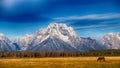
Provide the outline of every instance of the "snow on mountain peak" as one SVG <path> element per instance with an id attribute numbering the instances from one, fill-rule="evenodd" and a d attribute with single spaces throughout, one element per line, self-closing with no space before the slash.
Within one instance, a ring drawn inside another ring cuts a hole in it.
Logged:
<path id="1" fill-rule="evenodd" d="M 4 34 L 0 33 L 0 39 L 1 39 L 5 38 Z"/>
<path id="2" fill-rule="evenodd" d="M 119 49 L 120 47 L 120 33 L 109 33 L 105 35 L 100 41 L 101 44 L 105 46 L 109 49 Z"/>
<path id="3" fill-rule="evenodd" d="M 104 38 L 108 38 L 109 40 L 109 37 L 114 37 L 119 38 L 120 37 L 120 33 L 109 33 L 105 35 Z"/>
<path id="4" fill-rule="evenodd" d="M 0 40 L 3 39 L 4 36 L 1 32 L 0 35 Z"/>
<path id="5" fill-rule="evenodd" d="M 34 36 L 31 34 L 32 35 L 28 34 L 24 34 L 26 35 L 22 37 L 26 38 L 30 38 Z"/>
<path id="6" fill-rule="evenodd" d="M 0 37 L 5 35 L 1 33 L 0 32 Z"/>
<path id="7" fill-rule="evenodd" d="M 69 40 L 69 36 L 70 38 L 72 36 L 77 37 L 77 35 L 73 29 L 72 27 L 68 27 L 66 24 L 58 23 L 53 23 L 49 24 L 47 28 L 40 29 L 36 34 L 35 36 L 38 36 L 35 38 L 39 38 L 40 41 L 43 37 L 47 39 L 47 38 L 51 37 L 55 37 L 65 41 L 66 42 L 70 41 Z"/>
<path id="8" fill-rule="evenodd" d="M 65 28 L 69 27 L 65 24 L 59 23 L 60 24 L 56 23 L 51 23 L 47 26 L 50 28 L 59 28 L 60 27 Z"/>
<path id="9" fill-rule="evenodd" d="M 27 49 L 28 45 L 32 42 L 33 35 L 26 34 L 25 36 L 15 39 L 15 41 L 14 42 L 18 44 L 20 47 L 22 51 L 23 49 L 23 51 Z"/>
<path id="10" fill-rule="evenodd" d="M 35 51 L 39 51 L 44 50 L 42 51 L 48 50 L 46 51 L 53 50 L 78 50 L 78 51 L 86 49 L 85 50 L 89 49 L 87 50 L 92 49 L 99 48 L 99 46 L 96 42 L 96 41 L 89 38 L 82 38 L 77 35 L 73 28 L 66 25 L 67 24 L 57 23 L 52 23 L 48 25 L 48 27 L 40 29 L 39 31 L 32 35 L 28 35 L 28 34 L 22 37 L 15 40 L 15 43 L 17 43 L 21 49 L 23 51 L 27 51 L 31 50 Z M 95 46 L 98 45 L 98 47 Z"/>
<path id="11" fill-rule="evenodd" d="M 4 34 L 0 33 L 0 51 L 11 51 L 15 50 L 15 47 L 12 43 Z"/>
<path id="12" fill-rule="evenodd" d="M 25 34 L 27 35 L 25 35 L 22 37 L 16 39 L 14 40 L 24 41 L 19 39 L 24 39 L 25 41 L 29 41 L 31 37 L 32 39 L 33 35 Z"/>
<path id="13" fill-rule="evenodd" d="M 111 36 L 115 35 L 119 35 L 120 33 L 108 33 L 106 36 L 110 35 L 108 36 L 112 35 Z"/>
<path id="14" fill-rule="evenodd" d="M 60 24 L 56 23 L 51 23 L 48 27 L 48 28 L 50 31 L 51 32 L 52 31 L 55 35 L 55 33 L 59 35 L 60 34 L 63 34 L 65 37 L 65 35 L 69 35 L 74 36 L 72 35 L 76 36 L 76 34 L 72 27 L 67 26 L 66 24 L 58 23 Z M 59 32 L 60 32 L 61 33 L 59 33 Z"/>
<path id="15" fill-rule="evenodd" d="M 10 42 L 10 41 L 4 34 L 0 33 L 0 40 L 5 40 Z"/>

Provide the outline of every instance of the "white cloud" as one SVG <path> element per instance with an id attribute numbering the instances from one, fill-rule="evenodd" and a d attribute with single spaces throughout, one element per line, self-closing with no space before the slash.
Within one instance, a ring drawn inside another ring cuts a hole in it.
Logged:
<path id="1" fill-rule="evenodd" d="M 105 27 L 109 25 L 91 25 L 89 26 L 81 26 L 74 28 L 77 29 L 85 29 L 96 28 Z"/>
<path id="2" fill-rule="evenodd" d="M 55 18 L 56 22 L 57 20 L 61 21 L 72 20 L 87 20 L 85 19 L 92 20 L 97 20 L 110 19 L 118 19 L 119 18 L 120 20 L 120 13 L 116 13 L 112 14 L 113 13 L 109 14 L 94 14 L 82 16 L 73 16 L 61 18 Z"/>
<path id="3" fill-rule="evenodd" d="M 76 27 L 75 30 L 85 29 L 89 29 L 100 28 L 106 29 L 119 28 L 120 26 L 120 24 L 116 24 L 106 25 L 108 24 L 104 25 L 106 24 L 102 24 L 100 25 L 95 25 L 83 26 Z"/>

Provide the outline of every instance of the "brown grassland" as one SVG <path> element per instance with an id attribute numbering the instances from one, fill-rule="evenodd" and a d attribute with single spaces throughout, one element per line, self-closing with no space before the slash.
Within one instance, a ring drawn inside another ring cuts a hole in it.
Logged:
<path id="1" fill-rule="evenodd" d="M 95 61 L 97 60 L 97 57 L 67 57 L 63 58 L 28 58 L 12 59 L 0 59 L 0 68 L 120 68 L 120 57 L 105 57 L 106 61 L 104 62 L 99 62 Z"/>

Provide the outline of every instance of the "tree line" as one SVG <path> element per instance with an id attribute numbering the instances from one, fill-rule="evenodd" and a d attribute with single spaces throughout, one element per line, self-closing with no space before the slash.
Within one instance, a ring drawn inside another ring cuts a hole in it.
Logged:
<path id="1" fill-rule="evenodd" d="M 120 56 L 120 50 L 91 50 L 89 51 L 79 52 L 65 51 L 58 51 L 44 52 L 0 52 L 0 58 L 35 58 L 50 57 L 75 57 L 90 56 Z"/>

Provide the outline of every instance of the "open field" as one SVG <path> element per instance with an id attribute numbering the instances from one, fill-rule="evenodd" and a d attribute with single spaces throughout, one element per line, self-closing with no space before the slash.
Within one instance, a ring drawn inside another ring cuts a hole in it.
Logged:
<path id="1" fill-rule="evenodd" d="M 120 57 L 104 57 L 106 58 L 106 62 L 98 62 L 96 61 L 97 57 L 67 57 L 65 58 L 32 58 L 16 59 L 0 59 L 0 68 L 120 68 Z"/>

